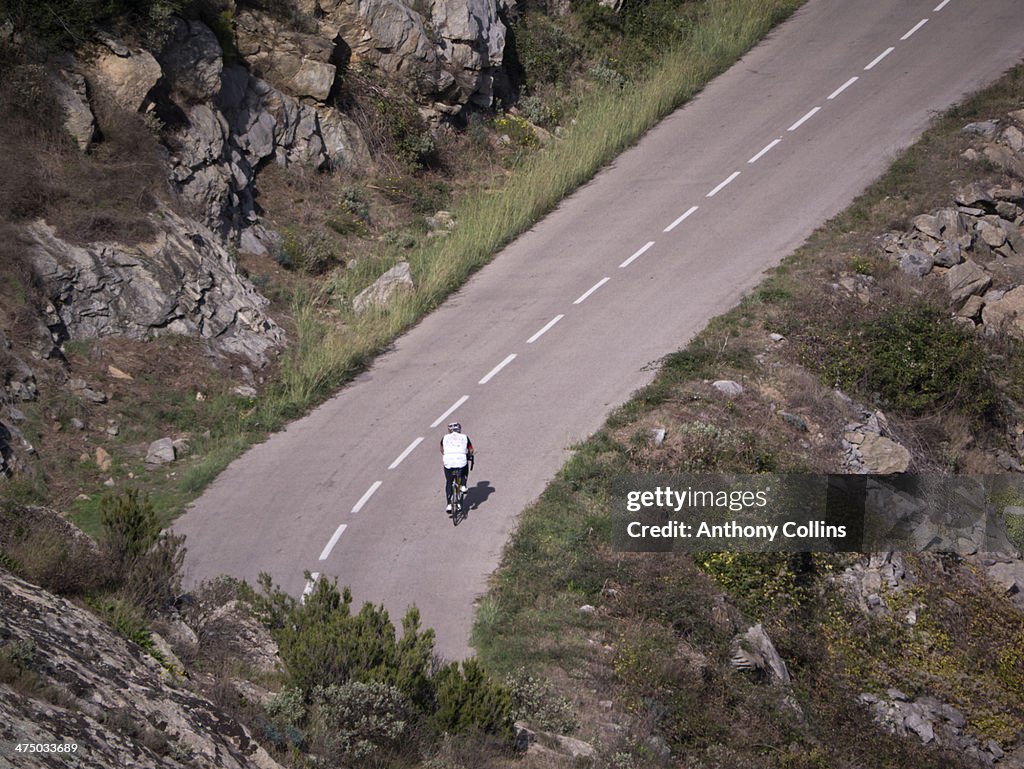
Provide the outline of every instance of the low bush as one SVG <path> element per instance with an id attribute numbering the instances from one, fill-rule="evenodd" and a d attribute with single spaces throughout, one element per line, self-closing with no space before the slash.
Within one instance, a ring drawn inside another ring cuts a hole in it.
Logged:
<path id="1" fill-rule="evenodd" d="M 563 734 L 572 732 L 579 728 L 579 723 L 570 701 L 559 694 L 550 681 L 520 668 L 506 677 L 505 683 L 510 695 L 510 708 L 511 716 L 514 721 L 524 720 L 535 728 Z"/>
<path id="2" fill-rule="evenodd" d="M 375 117 L 371 138 L 376 140 L 378 151 L 383 151 L 413 169 L 431 165 L 436 159 L 436 147 L 430 128 L 411 101 L 400 100 L 381 95 L 373 100 L 373 113 Z"/>
<path id="3" fill-rule="evenodd" d="M 8 0 L 5 4 L 6 14 L 19 30 L 29 33 L 50 45 L 62 48 L 72 48 L 92 38 L 98 31 L 112 29 L 121 34 L 142 35 L 151 43 L 158 43 L 172 27 L 172 15 L 181 9 L 182 3 L 171 0 L 51 0 L 43 4 L 32 0 Z"/>
<path id="4" fill-rule="evenodd" d="M 581 46 L 564 27 L 542 13 L 534 12 L 525 14 L 513 26 L 514 55 L 525 73 L 526 85 L 532 90 L 541 85 L 565 81 L 582 53 Z"/>
<path id="5" fill-rule="evenodd" d="M 274 258 L 283 268 L 300 270 L 311 275 L 322 275 L 341 261 L 337 245 L 327 233 L 313 229 L 294 227 L 288 227 L 281 230 L 282 239 Z M 359 227 L 360 222 L 343 209 L 339 209 L 332 217 L 328 218 L 327 225 L 341 235 L 353 234 Z"/>
<path id="6" fill-rule="evenodd" d="M 77 531 L 57 515 L 42 508 L 30 508 L 11 505 L 0 510 L 0 564 L 27 580 L 57 594 L 72 596 L 83 595 L 100 588 L 108 582 L 112 570 L 93 540 Z"/>
<path id="7" fill-rule="evenodd" d="M 100 520 L 104 531 L 103 544 L 114 566 L 120 574 L 124 574 L 132 563 L 144 555 L 156 541 L 160 533 L 160 526 L 151 501 L 132 488 L 121 495 L 108 495 L 101 504 Z"/>
<path id="8" fill-rule="evenodd" d="M 363 761 L 382 754 L 397 752 L 409 737 L 415 715 L 404 695 L 395 687 L 380 683 L 363 683 L 355 681 L 340 685 L 318 686 L 313 689 L 309 714 L 311 725 L 308 734 L 316 752 L 331 761 L 350 764 Z"/>
<path id="9" fill-rule="evenodd" d="M 884 405 L 910 415 L 917 415 L 943 407 L 952 407 L 976 417 L 992 417 L 998 406 L 996 390 L 986 370 L 986 352 L 974 336 L 957 326 L 943 309 L 926 302 L 918 302 L 895 307 L 860 327 L 831 329 L 822 335 L 825 376 L 829 382 L 876 396 Z"/>
<path id="10" fill-rule="evenodd" d="M 507 688 L 490 678 L 477 660 L 473 658 L 463 661 L 461 672 L 457 663 L 452 663 L 441 669 L 435 676 L 437 691 L 437 709 L 435 715 L 435 722 L 441 730 L 457 733 L 475 729 L 502 736 L 510 736 L 512 723 L 511 716 L 511 695 Z"/>
<path id="11" fill-rule="evenodd" d="M 475 732 L 510 737 L 511 697 L 508 688 L 493 679 L 476 660 L 446 666 L 435 672 L 434 631 L 421 629 L 418 610 L 412 606 L 403 620 L 400 639 L 384 608 L 367 603 L 357 612 L 352 610 L 352 594 L 347 588 L 340 590 L 334 581 L 320 580 L 302 603 L 273 586 L 268 574 L 259 578 L 259 591 L 249 588 L 245 597 L 276 640 L 287 677 L 286 687 L 268 705 L 271 726 L 277 735 L 301 734 L 311 747 L 319 746 L 342 763 L 362 760 L 375 753 L 390 753 L 402 749 L 403 741 L 424 729 L 451 732 Z"/>
<path id="12" fill-rule="evenodd" d="M 123 604 L 127 613 L 149 618 L 172 602 L 180 590 L 180 576 L 185 554 L 184 537 L 162 531 L 150 499 L 136 490 L 129 490 L 119 495 L 106 497 L 100 504 L 100 518 L 104 533 L 102 547 L 110 563 L 111 577 L 109 587 L 115 591 L 115 603 Z"/>

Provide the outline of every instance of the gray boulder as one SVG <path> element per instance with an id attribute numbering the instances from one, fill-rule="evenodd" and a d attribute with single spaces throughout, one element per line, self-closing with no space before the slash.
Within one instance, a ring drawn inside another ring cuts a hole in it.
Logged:
<path id="1" fill-rule="evenodd" d="M 983 321 L 988 329 L 1004 332 L 1024 340 L 1024 286 L 1019 286 L 1004 294 L 1001 298 L 985 305 L 982 315 Z"/>
<path id="2" fill-rule="evenodd" d="M 972 260 L 968 260 L 951 268 L 946 275 L 947 285 L 950 295 L 952 304 L 956 309 L 963 304 L 970 296 L 983 294 L 991 284 L 992 278 L 985 270 Z"/>
<path id="3" fill-rule="evenodd" d="M 64 113 L 64 126 L 75 140 L 81 150 L 87 150 L 93 139 L 96 129 L 95 118 L 89 103 L 85 78 L 77 72 L 61 70 L 54 82 L 55 95 Z"/>
<path id="4" fill-rule="evenodd" d="M 763 674 L 773 683 L 789 684 L 791 680 L 787 667 L 760 623 L 749 628 L 745 633 L 733 638 L 731 664 L 737 670 L 756 672 Z"/>
<path id="5" fill-rule="evenodd" d="M 382 307 L 387 305 L 395 294 L 401 291 L 412 290 L 414 286 L 409 263 L 401 262 L 386 272 L 372 284 L 357 295 L 353 301 L 353 307 L 358 312 L 363 312 L 375 307 Z"/>
<path id="6" fill-rule="evenodd" d="M 998 121 L 987 121 L 973 122 L 966 125 L 960 130 L 964 133 L 978 135 L 987 138 L 994 138 L 998 131 Z"/>
<path id="7" fill-rule="evenodd" d="M 738 383 L 732 380 L 718 380 L 712 383 L 712 387 L 721 393 L 728 396 L 736 396 L 741 394 L 744 392 L 744 388 Z"/>
<path id="8" fill-rule="evenodd" d="M 209 101 L 219 93 L 223 66 L 223 54 L 220 44 L 213 32 L 203 22 L 178 19 L 172 35 L 158 56 L 158 60 L 180 106 L 186 107 L 192 104 Z"/>
<path id="9" fill-rule="evenodd" d="M 106 41 L 104 45 L 98 45 L 93 50 L 87 75 L 101 90 L 108 94 L 119 107 L 130 112 L 137 112 L 144 106 L 151 91 L 163 75 L 160 65 L 152 54 L 143 49 L 129 49 L 113 41 Z"/>
<path id="10" fill-rule="evenodd" d="M 931 256 L 923 251 L 916 249 L 911 249 L 903 254 L 899 260 L 899 269 L 904 273 L 913 277 L 921 278 L 930 272 L 935 263 L 935 259 Z"/>
<path id="11" fill-rule="evenodd" d="M 176 458 L 177 454 L 174 442 L 171 438 L 162 438 L 152 442 L 149 446 L 145 459 L 146 464 L 157 465 L 173 462 Z"/>

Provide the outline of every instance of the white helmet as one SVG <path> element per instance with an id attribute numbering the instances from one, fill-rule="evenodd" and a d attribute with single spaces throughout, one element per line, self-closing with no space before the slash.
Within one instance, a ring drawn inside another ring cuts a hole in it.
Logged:
<path id="1" fill-rule="evenodd" d="M 461 424 L 458 422 L 452 422 L 447 425 L 448 432 L 452 432 L 457 433 L 461 432 Z"/>

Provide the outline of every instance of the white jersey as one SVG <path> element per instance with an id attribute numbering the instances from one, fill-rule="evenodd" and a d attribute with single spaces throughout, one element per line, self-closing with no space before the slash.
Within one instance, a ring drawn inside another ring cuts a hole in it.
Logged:
<path id="1" fill-rule="evenodd" d="M 444 436 L 441 441 L 443 457 L 443 463 L 445 468 L 458 469 L 465 467 L 468 463 L 467 451 L 469 443 L 468 437 L 461 433 L 449 433 Z"/>

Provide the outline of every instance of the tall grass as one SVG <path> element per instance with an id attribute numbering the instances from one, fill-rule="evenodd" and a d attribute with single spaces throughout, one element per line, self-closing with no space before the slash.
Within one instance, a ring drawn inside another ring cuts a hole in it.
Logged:
<path id="1" fill-rule="evenodd" d="M 276 383 L 257 406 L 238 421 L 238 432 L 256 440 L 330 396 L 394 339 L 442 301 L 507 243 L 526 230 L 665 116 L 694 95 L 717 74 L 725 70 L 772 28 L 802 4 L 803 0 L 710 0 L 679 46 L 669 52 L 646 80 L 627 91 L 613 86 L 594 92 L 581 106 L 574 125 L 567 135 L 525 160 L 501 189 L 466 198 L 453 210 L 459 227 L 446 238 L 431 241 L 408 257 L 417 289 L 399 296 L 385 308 L 360 315 L 350 313 L 339 323 L 330 325 L 316 308 L 322 303 L 314 295 L 297 297 L 294 308 L 297 342 Z M 207 465 L 188 472 L 189 491 L 196 492 L 196 479 L 211 478 L 228 463 L 225 452 L 213 447 L 196 462 Z M 238 446 L 237 434 L 225 437 L 223 442 Z"/>
<path id="2" fill-rule="evenodd" d="M 468 200 L 457 211 L 458 229 L 448 238 L 415 254 L 410 262 L 419 285 L 417 295 L 421 309 L 430 309 L 498 250 L 537 221 L 661 119 L 697 93 L 710 80 L 733 63 L 776 24 L 795 10 L 803 0 L 710 0 L 702 16 L 679 47 L 669 52 L 648 79 L 632 90 L 609 87 L 596 93 L 582 107 L 569 135 L 528 159 L 500 190 Z"/>

